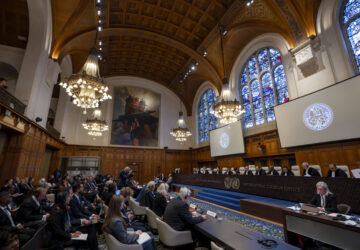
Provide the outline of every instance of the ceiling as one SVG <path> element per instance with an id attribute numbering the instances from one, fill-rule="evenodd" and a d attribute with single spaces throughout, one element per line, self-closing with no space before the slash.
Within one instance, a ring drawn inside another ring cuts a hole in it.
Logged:
<path id="1" fill-rule="evenodd" d="M 103 4 L 101 19 L 103 29 L 99 34 L 103 44 L 104 60 L 100 64 L 102 76 L 126 75 L 143 77 L 161 83 L 179 96 L 184 103 L 189 114 L 191 114 L 193 100 L 197 90 L 202 83 L 207 80 L 211 82 L 220 90 L 223 71 L 219 38 L 219 26 L 223 27 L 228 31 L 224 37 L 225 67 L 229 73 L 236 58 L 244 47 L 255 37 L 268 32 L 276 32 L 283 36 L 292 48 L 312 35 L 316 35 L 315 28 L 316 15 L 321 0 L 255 0 L 251 6 L 246 6 L 247 0 L 102 0 Z M 52 5 L 53 27 L 52 58 L 61 61 L 65 56 L 70 55 L 72 59 L 74 72 L 79 71 L 83 64 L 94 42 L 97 19 L 94 0 L 51 0 Z M 26 13 L 26 0 L 4 1 L 5 7 L 0 10 L 0 43 L 25 48 L 24 43 L 15 38 L 19 35 L 28 36 Z M 197 69 L 181 82 L 183 75 L 193 63 L 198 63 Z M 204 51 L 208 52 L 207 57 L 203 56 Z M 7 21 L 9 16 L 12 21 Z"/>

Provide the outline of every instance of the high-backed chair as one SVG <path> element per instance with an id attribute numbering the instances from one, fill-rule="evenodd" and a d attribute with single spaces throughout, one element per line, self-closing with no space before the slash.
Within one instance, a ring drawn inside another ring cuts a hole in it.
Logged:
<path id="1" fill-rule="evenodd" d="M 139 205 L 139 203 L 134 200 L 130 199 L 129 200 L 129 205 L 132 210 L 133 211 L 135 216 L 141 216 L 146 215 L 146 207 L 143 207 Z"/>
<path id="2" fill-rule="evenodd" d="M 245 168 L 244 167 L 240 167 L 239 170 L 240 174 L 243 175 L 245 171 Z"/>
<path id="3" fill-rule="evenodd" d="M 159 229 L 157 227 L 156 218 L 158 218 L 160 217 L 156 215 L 151 209 L 147 208 L 146 207 L 146 212 L 148 224 L 151 229 L 155 230 Z"/>
<path id="4" fill-rule="evenodd" d="M 346 173 L 347 177 L 350 177 L 350 173 L 349 168 L 347 165 L 337 165 L 337 169 L 338 168 L 342 170 Z"/>
<path id="5" fill-rule="evenodd" d="M 135 244 L 124 244 L 118 241 L 115 237 L 108 233 L 104 232 L 106 243 L 107 246 L 109 250 L 141 250 L 143 249 L 141 245 Z"/>
<path id="6" fill-rule="evenodd" d="M 224 174 L 227 174 L 228 169 L 224 167 L 223 169 L 222 167 L 222 172 L 220 173 Z"/>
<path id="7" fill-rule="evenodd" d="M 253 173 L 254 175 L 256 170 L 255 166 L 256 165 L 249 165 L 249 171 L 250 169 Z"/>
<path id="8" fill-rule="evenodd" d="M 175 230 L 166 223 L 159 218 L 156 218 L 159 236 L 160 241 L 166 246 L 169 247 L 173 247 L 191 244 L 193 243 L 191 232 L 192 231 L 177 231 Z"/>
<path id="9" fill-rule="evenodd" d="M 323 177 L 321 167 L 318 165 L 309 165 L 309 167 L 311 167 L 317 170 L 322 178 L 322 175 Z"/>
<path id="10" fill-rule="evenodd" d="M 338 204 L 337 207 L 339 213 L 344 214 L 348 214 L 350 212 L 351 208 L 352 207 L 346 204 Z"/>
<path id="11" fill-rule="evenodd" d="M 263 170 L 267 173 L 268 173 L 269 169 L 267 166 L 266 167 L 262 167 Z"/>
<path id="12" fill-rule="evenodd" d="M 211 241 L 211 250 L 223 250 L 225 249 L 219 246 L 215 243 Z"/>
<path id="13" fill-rule="evenodd" d="M 291 165 L 291 170 L 294 174 L 296 176 L 300 176 L 300 169 L 298 165 L 293 165 L 292 167 Z"/>
<path id="14" fill-rule="evenodd" d="M 280 166 L 275 166 L 274 168 L 280 175 L 282 171 L 282 167 Z"/>
<path id="15" fill-rule="evenodd" d="M 208 171 L 208 174 L 212 174 L 212 169 L 210 168 L 205 169 Z"/>

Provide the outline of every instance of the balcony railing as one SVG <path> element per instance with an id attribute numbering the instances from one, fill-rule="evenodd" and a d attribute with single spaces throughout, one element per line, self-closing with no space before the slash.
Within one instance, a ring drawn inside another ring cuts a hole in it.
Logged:
<path id="1" fill-rule="evenodd" d="M 56 138 L 60 138 L 60 132 L 55 129 L 51 124 L 47 123 L 46 126 L 47 131 L 53 136 Z"/>
<path id="2" fill-rule="evenodd" d="M 5 89 L 2 87 L 0 87 L 0 102 L 12 108 L 17 112 L 23 115 L 25 111 L 26 105 L 24 104 L 14 96 Z"/>

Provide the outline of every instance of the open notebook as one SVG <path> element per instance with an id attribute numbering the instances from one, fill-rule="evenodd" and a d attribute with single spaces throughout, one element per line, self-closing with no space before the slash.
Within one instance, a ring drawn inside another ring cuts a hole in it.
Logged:
<path id="1" fill-rule="evenodd" d="M 144 232 L 140 234 L 138 239 L 137 242 L 137 243 L 141 245 L 146 242 L 152 239 L 151 238 L 147 233 L 146 233 Z"/>

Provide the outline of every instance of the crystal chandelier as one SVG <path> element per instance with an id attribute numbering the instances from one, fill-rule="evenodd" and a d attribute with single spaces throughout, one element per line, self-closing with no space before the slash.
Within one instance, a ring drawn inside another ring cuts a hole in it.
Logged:
<path id="1" fill-rule="evenodd" d="M 108 131 L 108 126 L 105 120 L 102 120 L 100 119 L 101 115 L 101 111 L 98 109 L 97 108 L 94 112 L 93 116 L 95 116 L 91 119 L 87 119 L 82 125 L 86 131 L 87 130 L 88 130 L 88 134 L 92 136 L 102 136 L 102 133 L 106 131 Z"/>
<path id="2" fill-rule="evenodd" d="M 222 38 L 223 34 L 226 34 L 226 31 L 222 32 L 219 27 L 220 35 L 220 40 L 222 56 L 222 61 L 224 72 L 223 85 L 221 95 L 217 97 L 216 102 L 211 113 L 215 115 L 219 120 L 223 124 L 228 124 L 236 122 L 239 118 L 241 114 L 245 112 L 242 108 L 240 101 L 233 97 L 230 89 L 229 82 L 226 76 L 226 71 L 224 61 L 223 39 Z"/>
<path id="3" fill-rule="evenodd" d="M 182 142 L 187 140 L 187 137 L 190 137 L 192 134 L 186 126 L 183 113 L 181 110 L 181 102 L 180 105 L 180 109 L 178 123 L 178 127 L 171 130 L 170 134 L 175 137 L 175 140 L 178 141 Z"/>
<path id="4" fill-rule="evenodd" d="M 89 55 L 84 65 L 81 70 L 77 73 L 72 75 L 63 82 L 59 83 L 66 91 L 69 96 L 73 98 L 72 102 L 77 106 L 81 108 L 85 109 L 84 114 L 86 114 L 86 109 L 95 108 L 99 107 L 100 102 L 104 101 L 112 98 L 108 93 L 109 88 L 108 87 L 103 79 L 100 75 L 98 61 L 98 57 L 101 58 L 97 51 L 95 47 L 99 31 L 101 31 L 101 27 L 99 26 L 96 31 L 94 45 L 90 51 Z M 100 5 L 97 5 L 98 11 L 100 11 Z"/>

